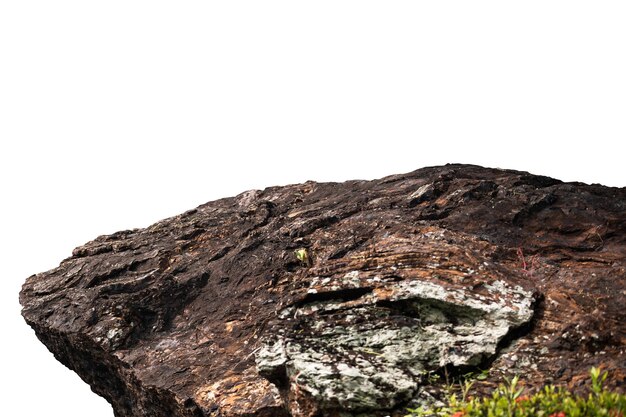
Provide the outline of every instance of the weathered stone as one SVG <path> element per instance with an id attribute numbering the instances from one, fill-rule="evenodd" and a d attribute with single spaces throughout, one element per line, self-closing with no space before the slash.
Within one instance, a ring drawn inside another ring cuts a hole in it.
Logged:
<path id="1" fill-rule="evenodd" d="M 311 278 L 306 297 L 296 305 L 279 312 L 272 335 L 266 338 L 256 357 L 259 372 L 278 385 L 285 380 L 290 381 L 290 395 L 298 404 L 308 397 L 313 415 L 331 410 L 367 411 L 374 409 L 393 409 L 409 400 L 416 394 L 420 381 L 425 374 L 449 366 L 477 366 L 494 355 L 498 344 L 511 329 L 529 323 L 533 315 L 534 295 L 518 285 L 512 288 L 488 260 L 480 256 L 481 247 L 468 239 L 442 229 L 405 237 L 390 235 L 375 239 L 386 251 L 374 254 L 355 251 L 352 263 L 327 261 L 321 269 L 312 269 L 311 273 L 324 275 Z M 440 266 L 457 248 L 474 252 L 474 261 L 479 261 L 476 271 L 459 256 L 456 265 L 446 276 L 434 277 L 433 270 L 443 271 Z M 361 263 L 366 258 L 368 266 Z"/>
<path id="2" fill-rule="evenodd" d="M 622 389 L 625 375 L 626 223 L 626 189 L 557 181 L 525 173 L 450 164 L 372 181 L 352 181 L 341 184 L 304 184 L 256 190 L 206 204 L 149 227 L 103 236 L 78 248 L 54 270 L 27 278 L 20 296 L 24 317 L 49 349 L 111 403 L 117 417 L 236 416 L 351 416 L 402 415 L 407 405 L 429 398 L 434 375 L 488 367 L 489 378 L 475 384 L 476 391 L 486 390 L 503 377 L 522 373 L 530 386 L 548 382 L 565 383 L 578 390 L 590 366 L 601 365 L 611 370 L 610 386 Z"/>

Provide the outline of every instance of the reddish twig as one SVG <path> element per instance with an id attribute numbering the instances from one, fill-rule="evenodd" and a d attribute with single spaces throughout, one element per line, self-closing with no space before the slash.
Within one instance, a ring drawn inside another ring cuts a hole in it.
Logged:
<path id="1" fill-rule="evenodd" d="M 535 254 L 529 258 L 530 268 L 527 262 L 522 248 L 518 246 L 517 251 L 518 259 L 519 259 L 521 263 L 522 271 L 526 274 L 532 276 L 535 269 L 537 260 L 537 255 Z"/>
<path id="2" fill-rule="evenodd" d="M 525 271 L 527 270 L 527 266 L 522 248 L 520 247 L 517 248 L 517 253 L 518 257 L 522 263 L 522 270 Z"/>

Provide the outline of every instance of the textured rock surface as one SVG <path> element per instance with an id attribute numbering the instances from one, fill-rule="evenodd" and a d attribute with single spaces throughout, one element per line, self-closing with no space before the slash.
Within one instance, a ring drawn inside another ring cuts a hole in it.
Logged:
<path id="1" fill-rule="evenodd" d="M 151 226 L 100 237 L 78 248 L 56 269 L 28 277 L 20 296 L 25 319 L 48 348 L 111 403 L 118 417 L 239 416 L 401 415 L 408 404 L 415 404 L 437 383 L 432 374 L 463 372 L 474 367 L 489 368 L 489 377 L 474 386 L 484 391 L 507 375 L 522 374 L 531 385 L 552 382 L 578 389 L 592 365 L 601 365 L 612 371 L 609 385 L 623 390 L 626 367 L 626 313 L 626 189 L 569 183 L 525 173 L 449 164 L 373 181 L 319 184 L 314 182 L 245 193 L 209 203 Z"/>

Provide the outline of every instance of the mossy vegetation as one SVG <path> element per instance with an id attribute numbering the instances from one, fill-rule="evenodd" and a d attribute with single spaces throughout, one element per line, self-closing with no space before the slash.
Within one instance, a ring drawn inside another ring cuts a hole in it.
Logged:
<path id="1" fill-rule="evenodd" d="M 408 417 L 546 417 L 623 417 L 626 413 L 626 395 L 609 391 L 602 386 L 607 377 L 607 373 L 602 371 L 598 368 L 592 368 L 590 372 L 591 382 L 591 391 L 586 395 L 576 395 L 566 389 L 549 385 L 534 394 L 524 394 L 524 388 L 520 386 L 518 377 L 514 377 L 505 384 L 501 384 L 490 396 L 482 398 L 475 398 L 468 395 L 473 382 L 467 381 L 461 384 L 459 392 L 451 393 L 447 396 L 447 404 L 441 407 L 409 409 Z"/>

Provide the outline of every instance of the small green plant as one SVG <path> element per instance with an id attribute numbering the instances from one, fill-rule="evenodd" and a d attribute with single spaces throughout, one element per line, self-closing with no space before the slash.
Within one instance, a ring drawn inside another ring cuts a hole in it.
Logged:
<path id="1" fill-rule="evenodd" d="M 308 252 L 306 248 L 299 248 L 294 252 L 297 259 L 303 264 L 307 266 L 310 266 L 310 258 Z"/>
<path id="2" fill-rule="evenodd" d="M 463 374 L 461 378 L 463 381 L 476 380 L 482 381 L 487 379 L 489 375 L 489 370 L 477 370 L 479 371 L 474 371 Z"/>
<path id="3" fill-rule="evenodd" d="M 603 384 L 607 377 L 607 372 L 603 372 L 598 368 L 592 368 L 590 372 L 591 380 L 591 392 L 586 396 L 576 395 L 565 389 L 549 385 L 533 395 L 523 395 L 524 388 L 520 386 L 518 376 L 514 377 L 494 390 L 490 396 L 482 398 L 472 398 L 468 394 L 473 382 L 466 381 L 461 387 L 462 398 L 458 399 L 454 393 L 447 395 L 447 404 L 443 407 L 411 409 L 406 417 L 624 417 L 626 410 L 626 396 L 615 392 L 611 392 L 604 388 Z"/>
<path id="4" fill-rule="evenodd" d="M 600 394 L 602 391 L 602 386 L 608 375 L 606 371 L 602 373 L 600 368 L 592 367 L 590 371 L 592 382 L 592 391 L 596 394 Z"/>
<path id="5" fill-rule="evenodd" d="M 441 377 L 440 375 L 432 371 L 429 371 L 426 375 L 426 380 L 427 380 L 429 384 L 433 384 L 437 382 Z"/>

